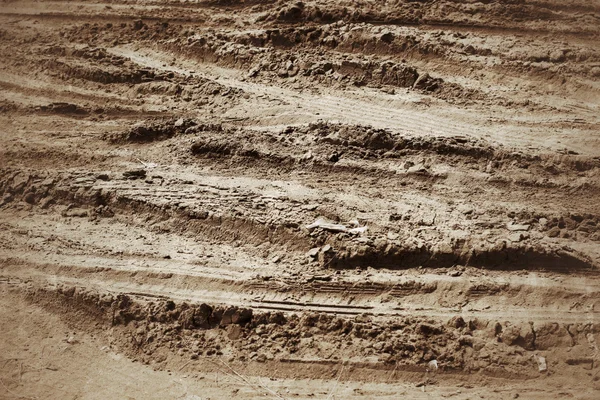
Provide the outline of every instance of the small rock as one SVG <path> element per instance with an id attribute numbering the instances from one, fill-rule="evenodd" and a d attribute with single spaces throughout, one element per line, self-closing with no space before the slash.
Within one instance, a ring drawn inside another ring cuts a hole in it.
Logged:
<path id="1" fill-rule="evenodd" d="M 26 203 L 31 204 L 35 204 L 36 202 L 36 198 L 34 193 L 33 192 L 29 192 L 24 195 L 23 199 Z"/>
<path id="2" fill-rule="evenodd" d="M 510 231 L 516 232 L 517 231 L 528 231 L 530 227 L 530 225 L 526 224 L 514 224 L 510 223 L 508 224 L 507 225 L 507 229 Z"/>
<path id="3" fill-rule="evenodd" d="M 308 256 L 312 258 L 315 258 L 318 254 L 320 249 L 319 247 L 315 247 L 315 248 L 310 249 L 307 253 Z"/>
<path id="4" fill-rule="evenodd" d="M 390 240 L 395 240 L 399 238 L 399 234 L 390 231 L 390 232 L 387 233 L 387 238 Z"/>
<path id="5" fill-rule="evenodd" d="M 324 253 L 325 253 L 329 252 L 332 248 L 331 245 L 327 244 L 326 245 L 322 247 L 321 251 Z"/>
<path id="6" fill-rule="evenodd" d="M 301 158 L 301 160 L 306 161 L 307 161 L 313 158 L 313 154 L 312 151 L 309 150 L 308 152 L 304 154 Z"/>
<path id="7" fill-rule="evenodd" d="M 174 122 L 174 126 L 176 127 L 180 127 L 183 126 L 184 122 L 185 122 L 183 118 L 180 118 Z"/>
<path id="8" fill-rule="evenodd" d="M 453 326 L 458 329 L 462 328 L 466 326 L 466 322 L 464 320 L 461 316 L 455 316 L 449 321 L 449 325 L 452 326 Z"/>
<path id="9" fill-rule="evenodd" d="M 465 215 L 469 215 L 473 214 L 474 210 L 472 207 L 465 205 L 462 206 L 457 209 Z"/>
<path id="10" fill-rule="evenodd" d="M 276 263 L 280 262 L 281 260 L 281 256 L 279 255 L 274 255 L 276 256 L 272 257 L 271 262 Z"/>
<path id="11" fill-rule="evenodd" d="M 438 368 L 438 364 L 437 360 L 433 360 L 428 363 L 428 369 L 432 371 L 437 370 Z"/>
<path id="12" fill-rule="evenodd" d="M 537 359 L 539 372 L 543 372 L 547 370 L 547 367 L 546 358 L 541 356 L 538 356 Z"/>
<path id="13" fill-rule="evenodd" d="M 40 204 L 39 204 L 42 209 L 46 209 L 47 208 L 54 203 L 54 199 L 53 198 L 48 196 L 48 197 L 43 198 L 40 202 Z"/>
<path id="14" fill-rule="evenodd" d="M 432 214 L 434 215 L 424 216 L 418 223 L 419 225 L 426 226 L 433 226 L 435 223 L 436 214 Z"/>
<path id="15" fill-rule="evenodd" d="M 368 314 L 364 313 L 355 316 L 354 320 L 359 323 L 371 323 L 372 321 L 371 317 Z"/>
<path id="16" fill-rule="evenodd" d="M 512 326 L 505 327 L 502 331 L 501 336 L 502 342 L 508 345 L 513 345 L 519 339 L 520 335 L 520 328 L 515 326 L 510 325 Z"/>
<path id="17" fill-rule="evenodd" d="M 550 237 L 557 237 L 560 235 L 561 231 L 559 227 L 557 226 L 555 226 L 548 230 L 547 235 Z"/>
<path id="18" fill-rule="evenodd" d="M 69 344 L 76 344 L 80 342 L 73 336 L 71 336 L 65 341 Z"/>
<path id="19" fill-rule="evenodd" d="M 243 332 L 241 326 L 237 325 L 229 325 L 227 328 L 227 334 L 229 339 L 232 340 L 236 340 L 240 338 Z"/>
<path id="20" fill-rule="evenodd" d="M 328 161 L 333 162 L 335 163 L 339 161 L 340 157 L 340 154 L 336 153 L 338 152 L 334 152 L 328 157 Z"/>
<path id="21" fill-rule="evenodd" d="M 55 181 L 53 178 L 45 178 L 40 184 L 40 186 L 45 187 L 50 187 L 54 185 Z"/>
<path id="22" fill-rule="evenodd" d="M 251 320 L 253 314 L 251 309 L 246 309 L 234 307 L 230 307 L 225 310 L 221 318 L 221 326 L 227 326 L 233 324 L 241 325 L 245 324 Z"/>
<path id="23" fill-rule="evenodd" d="M 435 335 L 440 334 L 443 332 L 441 328 L 437 326 L 431 324 L 425 323 L 421 323 L 418 327 L 418 331 L 425 335 Z"/>
<path id="24" fill-rule="evenodd" d="M 520 242 L 524 238 L 522 234 L 520 233 L 516 233 L 509 235 L 509 240 L 512 242 Z"/>
<path id="25" fill-rule="evenodd" d="M 427 169 L 425 168 L 423 164 L 417 164 L 412 166 L 407 169 L 407 174 L 424 174 L 428 173 Z"/>
<path id="26" fill-rule="evenodd" d="M 257 76 L 261 70 L 259 66 L 252 68 L 247 75 L 247 77 L 251 78 Z"/>
<path id="27" fill-rule="evenodd" d="M 563 325 L 556 323 L 545 323 L 535 327 L 535 348 L 538 350 L 548 350 L 558 348 L 565 348 L 573 346 L 575 344 L 569 332 Z"/>

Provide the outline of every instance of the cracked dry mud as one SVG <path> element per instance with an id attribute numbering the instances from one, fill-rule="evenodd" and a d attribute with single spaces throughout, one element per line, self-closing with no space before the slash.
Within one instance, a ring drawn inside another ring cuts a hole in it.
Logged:
<path id="1" fill-rule="evenodd" d="M 335 1 L 206 0 L 18 1 L 0 1 L 0 398 L 158 398 L 200 399 L 239 398 L 490 398 L 598 398 L 600 391 L 599 309 L 600 299 L 600 2 L 579 0 L 457 0 Z"/>

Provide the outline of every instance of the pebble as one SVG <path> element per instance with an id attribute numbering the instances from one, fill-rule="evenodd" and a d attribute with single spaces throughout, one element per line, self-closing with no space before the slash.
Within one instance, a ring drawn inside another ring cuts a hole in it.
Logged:
<path id="1" fill-rule="evenodd" d="M 317 256 L 319 252 L 320 248 L 319 247 L 315 247 L 315 248 L 310 249 L 307 254 L 308 256 L 313 258 Z"/>

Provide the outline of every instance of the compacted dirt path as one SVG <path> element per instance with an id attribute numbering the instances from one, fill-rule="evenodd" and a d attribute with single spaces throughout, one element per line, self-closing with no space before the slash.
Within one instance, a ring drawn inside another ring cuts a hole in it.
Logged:
<path id="1" fill-rule="evenodd" d="M 408 398 L 597 398 L 600 392 L 598 317 L 600 310 L 600 4 L 593 1 L 309 1 L 116 1 L 101 3 L 90 1 L 1 1 L 0 6 L 0 248 L 0 393 L 2 398 Z"/>

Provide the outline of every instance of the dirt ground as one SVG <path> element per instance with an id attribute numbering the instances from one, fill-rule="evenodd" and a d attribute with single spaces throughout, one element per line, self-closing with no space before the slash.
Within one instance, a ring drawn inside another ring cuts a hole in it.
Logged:
<path id="1" fill-rule="evenodd" d="M 600 393 L 600 93 L 600 2 L 585 0 L 348 0 L 328 1 L 214 0 L 0 1 L 0 399 L 130 399 L 313 398 L 597 399 Z"/>

